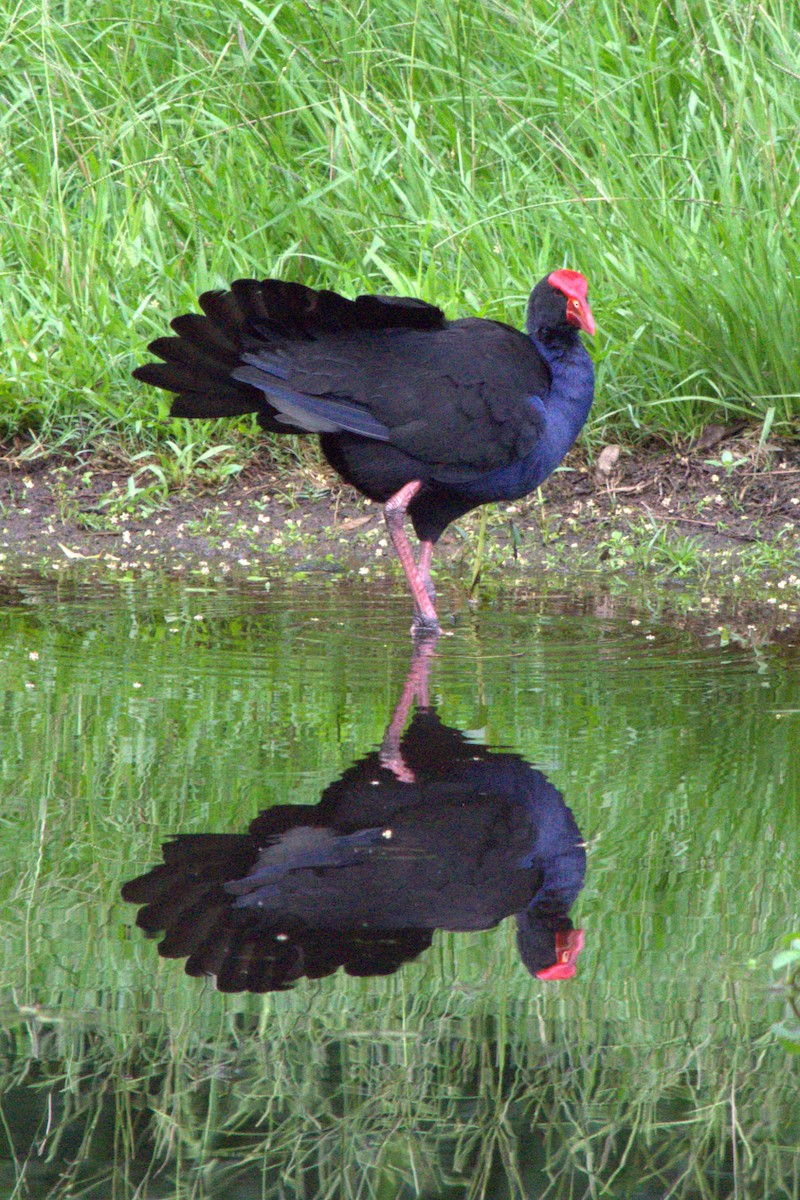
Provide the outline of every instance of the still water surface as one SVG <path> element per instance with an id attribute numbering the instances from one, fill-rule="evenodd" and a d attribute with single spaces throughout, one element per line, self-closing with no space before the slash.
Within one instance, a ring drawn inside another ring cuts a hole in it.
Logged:
<path id="1" fill-rule="evenodd" d="M 438 1197 L 800 1197 L 800 1071 L 771 1031 L 787 1009 L 769 965 L 782 936 L 800 926 L 800 652 L 796 646 L 754 648 L 675 628 L 604 598 L 550 596 L 522 608 L 499 602 L 442 637 L 433 655 L 412 657 L 405 597 L 324 585 L 52 582 L 29 577 L 6 582 L 0 593 L 2 956 L 0 967 L 0 1194 L 25 1196 Z"/>

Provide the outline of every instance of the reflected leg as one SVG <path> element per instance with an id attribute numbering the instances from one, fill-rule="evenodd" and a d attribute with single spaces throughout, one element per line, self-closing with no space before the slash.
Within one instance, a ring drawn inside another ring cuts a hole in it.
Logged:
<path id="1" fill-rule="evenodd" d="M 392 772 L 399 781 L 409 783 L 415 782 L 414 771 L 405 763 L 400 748 L 402 736 L 413 704 L 422 708 L 429 707 L 428 673 L 438 638 L 432 635 L 415 640 L 411 663 L 401 696 L 395 708 L 390 722 L 385 732 L 380 751 L 380 764 Z"/>

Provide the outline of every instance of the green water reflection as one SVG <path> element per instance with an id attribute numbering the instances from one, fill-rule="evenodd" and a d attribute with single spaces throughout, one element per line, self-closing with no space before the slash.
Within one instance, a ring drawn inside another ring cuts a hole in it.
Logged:
<path id="1" fill-rule="evenodd" d="M 557 984 L 533 979 L 517 955 L 513 919 L 486 933 L 437 933 L 429 950 L 387 977 L 353 978 L 341 972 L 278 994 L 224 996 L 158 953 L 134 926 L 135 910 L 119 898 L 122 882 L 160 862 L 162 842 L 173 833 L 243 832 L 258 812 L 275 804 L 315 804 L 330 783 L 380 744 L 410 668 L 405 599 L 316 585 L 288 592 L 258 584 L 88 583 L 21 579 L 0 590 L 2 953 L 0 1195 L 301 1197 L 800 1196 L 800 1070 L 770 1033 L 785 1001 L 771 989 L 770 952 L 799 923 L 797 882 L 800 857 L 800 657 L 796 648 L 726 646 L 595 599 L 546 599 L 523 610 L 497 605 L 441 640 L 430 670 L 431 700 L 446 726 L 521 756 L 561 791 L 588 843 L 587 881 L 571 915 L 587 934 L 575 979 Z"/>

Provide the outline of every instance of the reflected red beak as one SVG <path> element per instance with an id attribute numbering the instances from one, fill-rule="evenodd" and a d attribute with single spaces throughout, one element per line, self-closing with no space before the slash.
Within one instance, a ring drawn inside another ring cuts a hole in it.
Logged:
<path id="1" fill-rule="evenodd" d="M 571 978 L 575 975 L 577 958 L 586 943 L 583 929 L 574 929 L 556 933 L 556 962 L 550 966 L 542 969 L 535 974 L 537 978 L 548 981 L 557 981 Z"/>

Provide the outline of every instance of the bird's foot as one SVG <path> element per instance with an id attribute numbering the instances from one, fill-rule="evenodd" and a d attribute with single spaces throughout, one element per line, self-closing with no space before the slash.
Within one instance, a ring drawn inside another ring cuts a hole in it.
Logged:
<path id="1" fill-rule="evenodd" d="M 434 641 L 440 637 L 443 631 L 436 615 L 430 616 L 417 611 L 414 615 L 410 632 L 417 642 L 433 640 Z"/>

